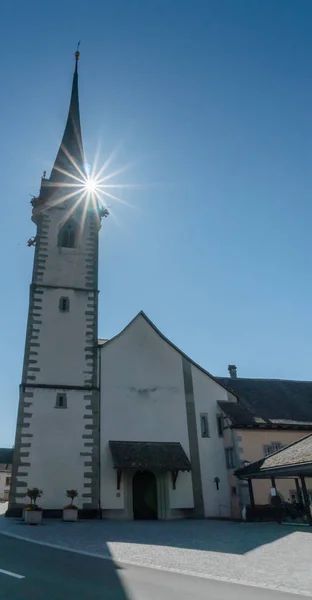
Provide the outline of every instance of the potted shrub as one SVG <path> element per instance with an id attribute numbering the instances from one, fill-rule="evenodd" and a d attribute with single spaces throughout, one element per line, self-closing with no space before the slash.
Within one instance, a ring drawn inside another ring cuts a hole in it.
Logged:
<path id="1" fill-rule="evenodd" d="M 25 523 L 30 524 L 40 524 L 42 519 L 42 510 L 37 504 L 37 500 L 42 496 L 42 491 L 37 488 L 32 488 L 27 490 L 27 495 L 30 499 L 30 504 L 27 504 L 24 510 L 24 517 Z"/>
<path id="2" fill-rule="evenodd" d="M 74 489 L 71 489 L 66 491 L 66 493 L 67 497 L 71 499 L 71 503 L 63 508 L 63 521 L 70 521 L 72 522 L 77 521 L 78 517 L 78 507 L 73 504 L 74 499 L 78 496 L 78 491 Z"/>

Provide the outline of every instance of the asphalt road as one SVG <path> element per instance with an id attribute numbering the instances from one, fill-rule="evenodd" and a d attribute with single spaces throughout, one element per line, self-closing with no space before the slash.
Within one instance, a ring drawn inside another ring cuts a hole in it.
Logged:
<path id="1" fill-rule="evenodd" d="M 215 600 L 288 600 L 301 598 L 296 595 L 214 581 L 202 578 L 128 565 L 115 565 L 113 561 L 90 557 L 38 545 L 0 535 L 0 600 L 135 600 Z"/>

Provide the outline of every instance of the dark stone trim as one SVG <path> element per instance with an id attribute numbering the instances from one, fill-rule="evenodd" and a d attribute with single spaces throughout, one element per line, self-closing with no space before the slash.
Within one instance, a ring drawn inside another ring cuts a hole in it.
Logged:
<path id="1" fill-rule="evenodd" d="M 34 282 L 30 285 L 35 288 L 39 288 L 60 289 L 58 290 L 66 289 L 76 291 L 91 293 L 89 292 L 91 291 L 95 293 L 98 294 L 100 293 L 98 289 L 96 288 L 90 290 L 90 288 L 78 287 L 73 287 L 61 285 L 52 285 Z M 40 293 L 39 290 L 36 290 L 36 293 Z"/>
<path id="2" fill-rule="evenodd" d="M 90 422 L 85 425 L 83 437 L 81 438 L 90 440 L 87 447 L 92 449 L 89 460 L 85 462 L 85 467 L 91 467 L 91 471 L 85 474 L 85 479 L 92 479 L 86 484 L 92 488 L 88 493 L 90 499 L 91 505 L 87 505 L 99 510 L 100 504 L 100 436 L 99 410 L 100 396 L 98 384 L 98 298 L 98 294 L 93 291 L 98 285 L 98 230 L 93 220 L 88 224 L 93 234 L 88 236 L 87 245 L 88 248 L 85 259 L 85 283 L 88 289 L 87 305 L 85 312 L 85 361 L 84 380 L 85 385 L 89 384 L 92 389 L 91 394 L 87 394 L 83 397 L 86 401 L 86 412 L 83 419 Z"/>
<path id="3" fill-rule="evenodd" d="M 22 427 L 28 426 L 29 428 L 30 423 L 24 425 L 24 396 L 22 388 L 20 386 L 20 392 L 18 409 L 17 422 L 15 437 L 15 441 L 13 453 L 11 483 L 9 495 L 9 508 L 14 508 L 16 505 L 16 499 L 20 496 L 20 492 L 17 491 L 18 475 L 18 468 L 22 465 L 21 456 L 21 451 Z"/>
<path id="4" fill-rule="evenodd" d="M 22 382 L 22 384 L 21 384 L 23 388 L 36 388 L 47 389 L 76 390 L 97 391 L 100 389 L 96 386 L 80 386 L 76 385 L 54 384 L 34 384 L 26 382 Z"/>
<path id="5" fill-rule="evenodd" d="M 92 509 L 89 504 L 87 506 L 83 505 L 83 508 L 78 510 L 78 519 L 95 519 L 99 518 L 99 513 L 97 509 Z M 5 515 L 6 517 L 11 518 L 21 518 L 24 506 L 24 504 L 16 504 L 16 506 L 12 508 L 9 507 Z M 43 509 L 43 518 L 60 519 L 62 518 L 62 509 L 56 508 L 58 509 Z M 19 497 L 25 497 L 23 494 Z"/>
<path id="6" fill-rule="evenodd" d="M 190 452 L 190 459 L 192 466 L 192 478 L 194 501 L 194 515 L 198 518 L 204 518 L 204 504 L 202 482 L 199 449 L 197 427 L 195 404 L 193 387 L 192 370 L 192 365 L 186 358 L 182 356 L 182 363 L 186 409 L 188 432 Z"/>

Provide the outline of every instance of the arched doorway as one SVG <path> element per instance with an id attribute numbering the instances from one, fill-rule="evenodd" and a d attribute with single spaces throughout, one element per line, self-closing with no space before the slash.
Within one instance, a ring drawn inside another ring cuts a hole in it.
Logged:
<path id="1" fill-rule="evenodd" d="M 135 520 L 148 520 L 157 519 L 157 487 L 155 475 L 152 472 L 146 471 L 139 472 L 138 470 L 133 477 L 132 485 L 133 499 L 133 515 Z"/>

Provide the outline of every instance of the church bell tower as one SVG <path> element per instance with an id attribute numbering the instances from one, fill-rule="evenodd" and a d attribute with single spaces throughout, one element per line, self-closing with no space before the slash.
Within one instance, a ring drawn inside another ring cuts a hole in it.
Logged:
<path id="1" fill-rule="evenodd" d="M 76 502 L 80 509 L 94 511 L 99 509 L 99 401 L 98 366 L 98 238 L 102 217 L 107 215 L 107 210 L 102 208 L 90 190 L 83 149 L 80 120 L 78 90 L 78 67 L 79 51 L 75 55 L 75 65 L 69 111 L 63 137 L 49 179 L 44 172 L 38 197 L 32 200 L 32 219 L 36 226 L 36 235 L 28 244 L 34 247 L 34 260 L 30 294 L 24 360 L 17 421 L 11 488 L 8 515 L 18 514 L 26 500 L 27 488 L 37 487 L 43 492 L 39 504 L 46 510 L 60 510 L 66 502 L 66 489 L 77 489 L 79 495 Z"/>

